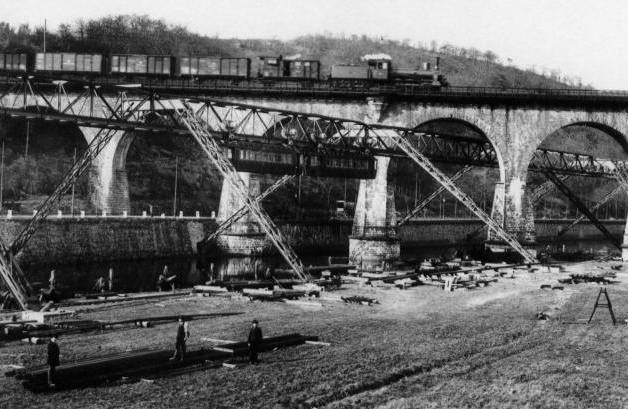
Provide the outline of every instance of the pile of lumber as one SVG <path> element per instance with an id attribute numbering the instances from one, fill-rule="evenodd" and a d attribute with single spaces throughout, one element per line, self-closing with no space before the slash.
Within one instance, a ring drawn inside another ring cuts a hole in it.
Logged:
<path id="1" fill-rule="evenodd" d="M 229 343 L 206 349 L 202 349 L 187 351 L 184 361 L 170 360 L 173 354 L 173 350 L 149 350 L 128 352 L 86 359 L 62 364 L 56 368 L 56 379 L 55 390 L 78 388 L 102 383 L 115 381 L 124 377 L 130 378 L 153 377 L 170 373 L 179 369 L 203 364 L 209 361 L 219 361 L 248 355 L 248 347 L 246 342 Z M 25 388 L 35 391 L 45 391 L 49 390 L 47 383 L 47 366 L 38 366 L 30 368 L 20 369 L 7 372 L 6 376 L 13 376 L 21 381 Z M 318 336 L 304 336 L 297 333 L 263 339 L 260 349 L 261 352 L 274 350 L 280 348 L 304 344 L 308 341 L 318 341 Z"/>
<path id="2" fill-rule="evenodd" d="M 352 303 L 366 305 L 379 304 L 379 302 L 375 299 L 369 297 L 361 296 L 356 296 L 358 295 L 354 296 L 341 297 L 342 301 L 346 303 Z"/>
<path id="3" fill-rule="evenodd" d="M 226 312 L 224 313 L 188 314 L 176 315 L 152 316 L 137 317 L 129 319 L 109 321 L 99 320 L 72 320 L 60 321 L 52 324 L 24 323 L 17 322 L 5 325 L 0 333 L 0 339 L 8 341 L 17 340 L 29 340 L 33 343 L 40 343 L 53 336 L 99 331 L 117 326 L 133 325 L 143 327 L 150 327 L 160 324 L 176 322 L 180 316 L 186 321 L 206 318 L 228 316 L 242 314 L 241 312 Z"/>
<path id="4" fill-rule="evenodd" d="M 591 282 L 601 284 L 610 284 L 616 282 L 614 279 L 616 279 L 616 273 L 612 272 L 601 272 L 599 273 L 574 273 L 570 274 L 569 278 L 559 279 L 558 282 L 564 284 L 574 284 L 587 283 Z"/>

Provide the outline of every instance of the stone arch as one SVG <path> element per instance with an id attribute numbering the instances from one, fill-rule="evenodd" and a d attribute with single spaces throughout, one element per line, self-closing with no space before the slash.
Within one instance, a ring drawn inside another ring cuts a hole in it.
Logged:
<path id="1" fill-rule="evenodd" d="M 506 178 L 504 159 L 497 143 L 496 144 L 497 138 L 490 138 L 488 131 L 490 128 L 484 121 L 476 117 L 470 117 L 467 115 L 453 116 L 455 115 L 443 116 L 437 113 L 435 114 L 421 117 L 420 120 L 413 123 L 413 128 L 418 129 L 423 126 L 440 122 L 452 122 L 469 128 L 479 135 L 480 135 L 481 139 L 488 141 L 494 150 L 498 161 L 499 182 L 504 183 Z"/>
<path id="2" fill-rule="evenodd" d="M 616 128 L 613 124 L 606 123 L 598 121 L 586 120 L 582 120 L 578 121 L 567 122 L 567 121 L 559 126 L 551 128 L 549 132 L 546 132 L 543 138 L 539 140 L 537 146 L 541 146 L 547 139 L 563 130 L 574 127 L 581 127 L 593 129 L 601 132 L 609 137 L 619 145 L 628 156 L 628 138 L 625 133 Z"/>

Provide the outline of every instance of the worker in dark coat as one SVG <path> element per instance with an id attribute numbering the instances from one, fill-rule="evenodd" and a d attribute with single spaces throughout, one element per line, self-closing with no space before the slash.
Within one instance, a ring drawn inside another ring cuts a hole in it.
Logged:
<path id="1" fill-rule="evenodd" d="M 50 340 L 47 346 L 47 351 L 48 355 L 47 359 L 47 363 L 49 367 L 48 372 L 48 383 L 49 387 L 55 387 L 55 375 L 56 367 L 59 366 L 60 361 L 59 360 L 60 351 L 57 343 L 57 339 L 55 335 L 53 335 Z"/>
<path id="2" fill-rule="evenodd" d="M 249 355 L 249 359 L 250 363 L 254 364 L 258 364 L 258 354 L 261 343 L 263 338 L 261 328 L 259 328 L 257 319 L 252 321 L 252 326 L 249 333 L 248 339 Z"/>
<path id="3" fill-rule="evenodd" d="M 186 342 L 190 336 L 188 323 L 183 321 L 183 317 L 180 316 L 178 319 L 178 323 L 174 356 L 171 359 L 183 360 L 186 352 Z"/>

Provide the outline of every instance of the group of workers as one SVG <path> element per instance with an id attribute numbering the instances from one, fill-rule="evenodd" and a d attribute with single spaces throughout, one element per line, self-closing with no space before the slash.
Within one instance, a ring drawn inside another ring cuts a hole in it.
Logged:
<path id="1" fill-rule="evenodd" d="M 58 336 L 53 335 L 50 339 L 47 346 L 48 381 L 48 385 L 51 389 L 55 387 L 56 368 L 60 363 L 60 349 L 58 343 Z M 186 352 L 186 343 L 190 336 L 189 324 L 179 315 L 176 333 L 175 350 L 173 355 L 169 360 L 177 360 L 184 361 Z M 263 338 L 262 331 L 257 320 L 253 319 L 251 327 L 247 339 L 249 362 L 254 365 L 259 364 L 258 356 Z"/>

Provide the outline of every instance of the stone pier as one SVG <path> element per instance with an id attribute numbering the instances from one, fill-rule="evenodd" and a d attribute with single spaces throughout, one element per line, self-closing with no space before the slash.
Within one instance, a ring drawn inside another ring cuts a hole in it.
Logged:
<path id="1" fill-rule="evenodd" d="M 268 239 L 253 215 L 248 213 L 217 238 L 217 245 L 219 250 L 225 254 L 243 256 L 265 254 L 272 252 L 273 248 L 272 243 Z M 244 205 L 243 201 L 239 197 L 231 185 L 225 180 L 223 180 L 219 208 L 217 216 L 217 223 L 221 224 Z M 250 196 L 257 197 L 260 193 L 260 180 L 258 175 L 245 172 L 239 172 L 240 177 L 248 188 Z"/>
<path id="2" fill-rule="evenodd" d="M 536 255 L 536 237 L 534 219 L 534 206 L 530 199 L 530 193 L 520 178 L 513 178 L 507 184 L 501 183 L 497 183 L 495 189 L 493 205 L 491 216 L 496 222 L 501 224 L 506 232 L 519 241 L 531 254 Z M 493 252 L 499 252 L 510 251 L 510 246 L 497 236 L 494 231 L 489 231 L 486 244 Z"/>
<path id="3" fill-rule="evenodd" d="M 387 176 L 390 157 L 376 157 L 377 163 L 377 170 L 375 179 L 361 180 L 356 205 L 352 233 L 349 239 L 349 258 L 351 263 L 355 263 L 367 269 L 400 259 L 400 242 L 397 237 L 394 195 L 394 187 L 388 184 Z"/>

